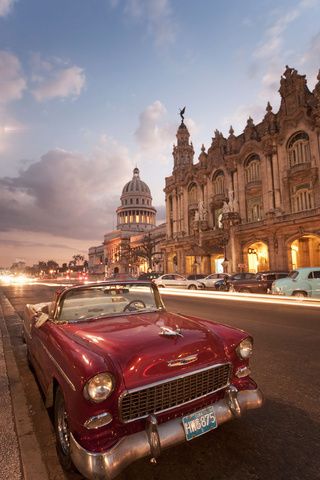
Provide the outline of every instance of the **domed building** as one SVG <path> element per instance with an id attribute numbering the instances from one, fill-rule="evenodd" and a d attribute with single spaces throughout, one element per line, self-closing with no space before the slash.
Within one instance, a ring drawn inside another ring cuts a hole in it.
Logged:
<path id="1" fill-rule="evenodd" d="M 156 221 L 156 210 L 152 205 L 152 198 L 150 190 L 147 184 L 140 179 L 139 170 L 136 166 L 133 171 L 133 178 L 124 187 L 120 198 L 121 202 L 121 206 L 117 208 L 117 229 L 122 230 L 137 232 L 149 230 L 155 227 Z"/>
<path id="2" fill-rule="evenodd" d="M 156 227 L 156 210 L 152 205 L 152 197 L 148 185 L 140 179 L 140 171 L 136 166 L 133 171 L 133 177 L 123 188 L 120 200 L 121 204 L 117 209 L 117 225 L 116 229 L 105 234 L 103 244 L 98 246 L 89 248 L 89 270 L 91 274 L 103 274 L 110 276 L 119 273 L 139 274 L 150 269 L 159 271 L 163 270 L 162 256 L 159 252 L 158 244 L 165 239 L 165 224 Z"/>

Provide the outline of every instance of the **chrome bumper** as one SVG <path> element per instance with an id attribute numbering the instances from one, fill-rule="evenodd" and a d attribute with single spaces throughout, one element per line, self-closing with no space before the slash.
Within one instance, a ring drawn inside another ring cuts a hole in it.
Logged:
<path id="1" fill-rule="evenodd" d="M 72 434 L 70 436 L 71 456 L 74 464 L 81 474 L 88 479 L 95 480 L 110 480 L 116 477 L 126 467 L 134 461 L 150 455 L 153 460 L 160 456 L 161 450 L 186 441 L 186 437 L 181 418 L 177 418 L 158 425 L 155 416 L 151 415 L 146 420 L 146 430 L 122 438 L 110 450 L 99 453 L 92 453 L 86 450 L 77 443 Z M 219 425 L 236 417 L 240 417 L 244 411 L 261 407 L 263 402 L 263 397 L 262 393 L 259 389 L 253 390 L 238 391 L 232 384 L 226 391 L 225 398 L 213 404 L 218 426 Z"/>

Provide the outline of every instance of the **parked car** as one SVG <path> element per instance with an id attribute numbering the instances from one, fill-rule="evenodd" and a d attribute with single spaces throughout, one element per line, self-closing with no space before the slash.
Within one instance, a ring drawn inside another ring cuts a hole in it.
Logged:
<path id="1" fill-rule="evenodd" d="M 216 290 L 225 291 L 229 291 L 230 285 L 229 281 L 230 282 L 234 281 L 232 280 L 237 280 L 250 279 L 255 277 L 255 274 L 250 272 L 238 272 L 238 273 L 226 276 L 222 279 L 217 280 L 215 284 L 215 288 Z"/>
<path id="2" fill-rule="evenodd" d="M 197 280 L 205 278 L 207 276 L 204 274 L 191 274 L 186 277 L 189 280 Z"/>
<path id="3" fill-rule="evenodd" d="M 215 289 L 215 288 L 217 281 L 221 280 L 223 281 L 229 277 L 230 276 L 226 273 L 214 273 L 207 276 L 200 280 L 201 283 L 203 283 L 204 287 L 208 289 Z"/>
<path id="4" fill-rule="evenodd" d="M 229 291 L 234 291 L 246 293 L 259 293 L 264 294 L 270 292 L 273 281 L 277 279 L 284 278 L 288 276 L 289 272 L 262 272 L 256 274 L 254 278 L 236 279 L 228 280 L 229 287 Z"/>
<path id="5" fill-rule="evenodd" d="M 161 276 L 161 273 L 157 272 L 143 272 L 138 276 L 138 280 L 154 280 L 160 276 Z"/>
<path id="6" fill-rule="evenodd" d="M 240 417 L 246 410 L 261 407 L 264 397 L 250 375 L 249 361 L 253 350 L 253 338 L 242 330 L 188 315 L 169 313 L 165 308 L 156 286 L 151 282 L 130 281 L 126 282 L 111 281 L 67 287 L 57 292 L 52 302 L 26 306 L 23 318 L 23 328 L 28 357 L 33 367 L 43 391 L 47 407 L 53 407 L 57 450 L 61 464 L 67 471 L 75 466 L 86 479 L 112 479 L 133 461 L 146 456 L 156 459 L 162 450 L 203 434 L 234 418 Z"/>
<path id="7" fill-rule="evenodd" d="M 185 277 L 181 275 L 177 274 L 164 274 L 153 281 L 160 288 L 169 287 L 173 288 L 177 288 L 198 289 L 204 289 L 204 285 L 197 280 L 189 280 Z"/>
<path id="8" fill-rule="evenodd" d="M 320 298 L 320 267 L 309 267 L 305 268 L 301 268 L 291 271 L 288 277 L 274 281 L 272 285 L 272 294 L 291 296 Z"/>

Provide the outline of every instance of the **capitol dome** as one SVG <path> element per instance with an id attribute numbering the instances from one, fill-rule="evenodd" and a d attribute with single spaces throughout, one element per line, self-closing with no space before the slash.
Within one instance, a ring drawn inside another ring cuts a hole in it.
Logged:
<path id="1" fill-rule="evenodd" d="M 133 177 L 131 181 L 127 182 L 122 191 L 121 199 L 121 205 L 117 210 L 117 228 L 121 230 L 134 231 L 142 231 L 149 230 L 155 226 L 156 218 L 156 210 L 152 205 L 152 198 L 150 190 L 147 184 L 140 179 L 139 170 L 136 166 L 133 171 Z"/>
<path id="2" fill-rule="evenodd" d="M 150 190 L 146 183 L 141 180 L 139 176 L 139 169 L 136 167 L 133 171 L 133 176 L 132 180 L 127 183 L 124 187 L 122 192 L 122 196 L 127 194 L 131 194 L 132 192 L 137 193 L 141 193 L 149 195 L 151 199 L 151 195 Z"/>

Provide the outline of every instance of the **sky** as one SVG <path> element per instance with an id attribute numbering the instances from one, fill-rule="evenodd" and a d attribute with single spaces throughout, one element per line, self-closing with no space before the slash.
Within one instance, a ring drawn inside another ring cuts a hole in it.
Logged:
<path id="1" fill-rule="evenodd" d="M 164 220 L 164 178 L 172 174 L 172 149 L 180 119 L 178 110 L 186 105 L 186 121 L 195 149 L 195 163 L 199 155 L 202 143 L 208 148 L 216 128 L 227 136 L 231 124 L 237 134 L 241 134 L 250 115 L 256 124 L 262 121 L 268 100 L 276 113 L 279 106 L 278 84 L 287 64 L 307 76 L 308 86 L 313 90 L 320 65 L 320 0 L 146 0 L 0 0 L 0 267 L 6 267 L 21 259 L 29 265 L 53 259 L 60 263 L 69 261 L 75 253 L 87 255 L 88 247 L 102 243 L 104 234 L 116 226 L 115 213 L 124 184 L 132 178 L 133 167 L 139 166 L 141 179 L 149 185 L 160 222 Z"/>

